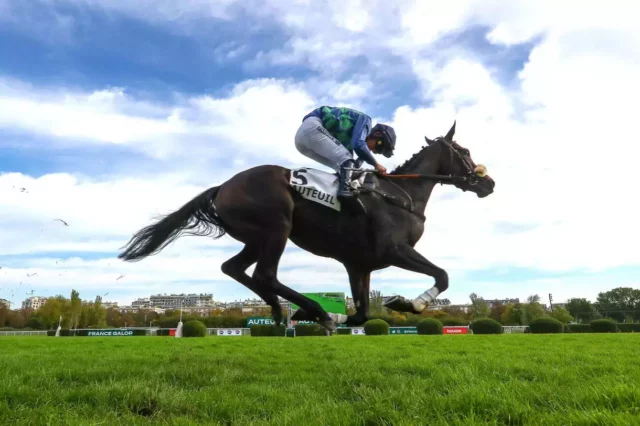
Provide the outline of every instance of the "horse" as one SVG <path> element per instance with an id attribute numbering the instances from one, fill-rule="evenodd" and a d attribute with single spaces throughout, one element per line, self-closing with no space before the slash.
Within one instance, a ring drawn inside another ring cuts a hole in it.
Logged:
<path id="1" fill-rule="evenodd" d="M 284 320 L 278 296 L 299 306 L 298 319 L 309 319 L 318 323 L 328 330 L 335 331 L 337 322 L 352 326 L 363 325 L 369 318 L 370 273 L 392 266 L 434 277 L 435 282 L 432 287 L 411 301 L 397 295 L 383 303 L 385 307 L 400 312 L 420 313 L 449 287 L 447 272 L 429 261 L 413 248 L 424 232 L 426 206 L 436 183 L 451 184 L 465 192 L 470 191 L 483 198 L 493 193 L 495 184 L 483 165 L 476 165 L 469 151 L 454 140 L 456 121 L 446 135 L 432 140 L 425 137 L 427 144 L 403 164 L 387 174 L 378 174 L 371 170 L 359 170 L 369 177 L 370 184 L 360 186 L 357 198 L 365 212 L 337 211 L 303 197 L 291 185 L 292 169 L 276 165 L 262 165 L 243 170 L 221 184 L 208 188 L 174 212 L 161 217 L 157 222 L 141 229 L 132 236 L 117 258 L 133 263 L 157 253 L 182 235 L 209 236 L 216 240 L 226 234 L 245 245 L 240 252 L 221 264 L 222 272 L 254 292 L 270 306 L 274 320 L 278 326 Z M 347 316 L 328 313 L 317 303 L 280 282 L 277 277 L 279 262 L 288 240 L 309 253 L 339 261 L 346 269 L 356 310 L 355 314 Z M 256 266 L 252 277 L 245 272 L 254 262 Z"/>

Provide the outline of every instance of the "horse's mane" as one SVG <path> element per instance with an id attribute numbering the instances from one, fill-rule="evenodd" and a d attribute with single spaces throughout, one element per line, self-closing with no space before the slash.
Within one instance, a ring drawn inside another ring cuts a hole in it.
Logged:
<path id="1" fill-rule="evenodd" d="M 388 174 L 401 174 L 407 171 L 408 168 L 412 165 L 415 160 L 425 149 L 429 147 L 429 145 L 424 145 L 419 151 L 415 153 L 408 159 L 402 164 L 394 169 Z"/>
<path id="2" fill-rule="evenodd" d="M 401 174 L 406 172 L 408 168 L 412 166 L 417 157 L 421 155 L 425 150 L 432 145 L 427 144 L 427 145 L 422 146 L 420 150 L 412 155 L 409 159 L 388 174 Z M 445 140 L 441 135 L 433 140 L 429 140 L 425 137 L 430 143 L 432 143 L 441 140 Z"/>

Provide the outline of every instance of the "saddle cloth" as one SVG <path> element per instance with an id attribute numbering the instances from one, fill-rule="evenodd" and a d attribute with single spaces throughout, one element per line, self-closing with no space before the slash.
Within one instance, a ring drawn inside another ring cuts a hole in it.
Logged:
<path id="1" fill-rule="evenodd" d="M 341 211 L 341 204 L 337 197 L 339 179 L 337 173 L 332 173 L 306 167 L 291 170 L 290 185 L 304 198 L 310 200 L 331 208 L 337 211 Z M 354 189 L 362 185 L 366 174 L 354 172 L 350 186 Z"/>

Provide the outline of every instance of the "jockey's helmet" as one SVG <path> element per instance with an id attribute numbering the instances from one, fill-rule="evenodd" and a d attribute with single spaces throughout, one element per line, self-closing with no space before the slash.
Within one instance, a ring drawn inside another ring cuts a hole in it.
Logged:
<path id="1" fill-rule="evenodd" d="M 394 129 L 390 126 L 378 123 L 372 128 L 368 138 L 378 139 L 377 140 L 375 152 L 383 155 L 388 158 L 392 156 L 395 148 L 396 139 L 396 135 Z"/>

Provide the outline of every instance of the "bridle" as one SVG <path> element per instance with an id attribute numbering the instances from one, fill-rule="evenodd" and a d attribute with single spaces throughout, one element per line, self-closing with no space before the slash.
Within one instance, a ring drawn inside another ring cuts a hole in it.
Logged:
<path id="1" fill-rule="evenodd" d="M 386 179 L 423 179 L 432 180 L 442 185 L 447 184 L 467 183 L 472 186 L 477 184 L 480 179 L 471 163 L 452 144 L 443 137 L 438 137 L 432 141 L 435 142 L 440 141 L 447 147 L 449 152 L 450 170 L 453 170 L 454 160 L 454 155 L 460 158 L 466 170 L 463 175 L 416 174 L 381 175 L 376 169 L 350 169 L 360 171 L 364 173 L 371 173 L 385 180 L 405 195 L 408 201 L 408 205 L 393 195 L 371 188 L 359 188 L 362 190 L 375 193 L 381 196 L 386 200 L 394 204 L 397 204 L 419 217 L 424 221 L 425 219 L 424 215 L 414 211 L 412 198 L 409 193 L 391 180 Z M 465 193 L 468 189 L 463 186 L 461 188 Z"/>
<path id="2" fill-rule="evenodd" d="M 441 141 L 448 149 L 449 153 L 450 169 L 453 171 L 454 155 L 459 158 L 466 169 L 464 175 L 459 175 L 417 174 L 383 175 L 381 175 L 375 170 L 370 171 L 381 177 L 387 179 L 398 179 L 417 178 L 433 180 L 441 184 L 453 184 L 462 182 L 466 182 L 470 185 L 476 185 L 479 181 L 479 177 L 476 173 L 472 164 L 470 164 L 466 157 L 461 154 L 458 149 L 455 148 L 452 143 L 448 141 L 443 137 L 438 137 L 433 142 Z M 467 191 L 466 187 L 461 190 Z"/>

